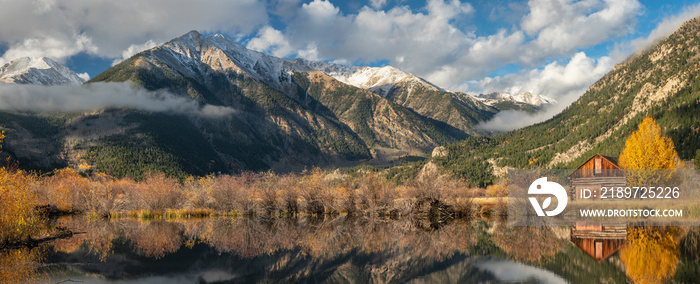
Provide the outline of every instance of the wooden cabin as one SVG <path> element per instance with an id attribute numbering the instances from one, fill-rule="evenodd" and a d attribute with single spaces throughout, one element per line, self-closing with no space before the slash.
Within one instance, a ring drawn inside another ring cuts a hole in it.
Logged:
<path id="1" fill-rule="evenodd" d="M 600 199 L 600 191 L 601 187 L 624 187 L 626 184 L 624 173 L 618 164 L 618 158 L 613 156 L 605 156 L 600 154 L 596 154 L 580 166 L 569 176 L 571 187 L 571 194 L 574 200 L 580 199 L 582 189 L 589 189 L 597 194 L 589 199 Z"/>
<path id="2" fill-rule="evenodd" d="M 614 254 L 626 243 L 627 231 L 627 227 L 624 225 L 610 226 L 580 226 L 578 225 L 571 228 L 571 241 L 583 251 L 598 262 L 601 262 Z"/>

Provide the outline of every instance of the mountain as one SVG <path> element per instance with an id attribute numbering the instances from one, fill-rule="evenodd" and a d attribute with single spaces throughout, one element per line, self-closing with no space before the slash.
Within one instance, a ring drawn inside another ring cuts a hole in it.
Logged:
<path id="1" fill-rule="evenodd" d="M 47 57 L 24 57 L 13 60 L 0 68 L 0 83 L 26 84 L 45 85 L 81 84 L 85 81 L 75 73 L 65 66 Z"/>
<path id="2" fill-rule="evenodd" d="M 172 176 L 201 175 L 219 172 L 227 173 L 254 170 L 294 171 L 313 166 L 349 166 L 364 163 L 388 165 L 405 156 L 425 156 L 437 146 L 453 143 L 472 135 L 490 134 L 474 126 L 489 119 L 501 110 L 466 94 L 445 90 L 421 78 L 393 67 L 350 67 L 338 64 L 297 59 L 282 59 L 249 49 L 221 35 L 207 36 L 193 31 L 154 48 L 141 52 L 94 77 L 87 84 L 98 82 L 128 82 L 148 90 L 162 91 L 196 100 L 202 105 L 220 106 L 235 109 L 234 114 L 216 118 L 172 113 L 148 112 L 122 108 L 110 108 L 80 113 L 41 114 L 0 112 L 0 127 L 7 133 L 6 154 L 12 155 L 25 168 L 43 170 L 69 166 L 89 171 L 98 170 L 118 177 L 129 176 L 138 178 L 150 171 L 164 172 Z M 48 59 L 28 59 L 7 66 L 8 74 L 25 74 L 17 70 L 44 71 L 42 62 L 70 78 L 71 71 Z M 48 80 L 26 79 L 26 83 L 49 84 Z"/>
<path id="3" fill-rule="evenodd" d="M 356 87 L 368 90 L 402 106 L 406 107 L 429 118 L 444 122 L 461 130 L 470 135 L 483 135 L 488 133 L 474 127 L 478 123 L 489 119 L 502 109 L 488 105 L 465 94 L 446 90 L 429 82 L 424 79 L 391 66 L 377 67 L 356 66 L 350 67 L 331 63 L 311 62 L 310 67 L 321 71 L 339 81 Z"/>
<path id="4" fill-rule="evenodd" d="M 458 99 L 456 95 L 438 88 L 415 76 L 391 67 L 377 68 L 348 67 L 330 63 L 282 59 L 251 50 L 220 35 L 206 37 L 194 31 L 154 48 L 140 53 L 112 67 L 88 82 L 130 82 L 136 86 L 191 98 L 203 104 L 228 107 L 236 110 L 234 114 L 221 117 L 210 117 L 110 108 L 81 113 L 41 114 L 0 112 L 0 125 L 7 135 L 5 150 L 27 168 L 45 170 L 63 166 L 71 166 L 85 170 L 97 170 L 116 176 L 142 177 L 146 172 L 157 171 L 180 177 L 221 172 L 257 171 L 271 169 L 279 171 L 301 170 L 311 166 L 339 166 L 365 163 L 386 164 L 407 155 L 425 155 L 437 146 L 456 142 L 475 132 L 468 128 L 492 116 L 497 110 L 473 100 Z M 432 108 L 452 110 L 443 118 L 435 114 L 426 114 L 423 108 L 412 108 L 410 99 L 399 103 L 389 98 L 403 88 L 420 89 L 424 97 L 432 97 Z M 378 78 L 374 85 L 358 79 L 363 72 L 372 74 L 367 79 Z M 359 87 L 337 80 L 346 73 Z M 380 96 L 382 88 L 387 88 L 388 92 Z M 468 124 L 455 123 L 468 120 Z"/>
<path id="5" fill-rule="evenodd" d="M 493 92 L 488 94 L 470 95 L 465 95 L 476 99 L 480 102 L 497 109 L 500 111 L 511 110 L 524 111 L 531 114 L 537 113 L 550 105 L 558 103 L 553 99 L 545 96 L 533 94 L 529 92 L 522 92 L 515 95 L 512 95 L 508 93 Z"/>
<path id="6" fill-rule="evenodd" d="M 553 104 L 556 103 L 556 100 L 540 95 L 536 95 L 529 92 L 523 92 L 513 95 L 506 93 L 493 92 L 488 94 L 481 94 L 474 96 L 478 99 L 488 105 L 493 105 L 504 102 L 511 102 L 527 104 L 538 107 L 549 104 Z"/>
<path id="7" fill-rule="evenodd" d="M 365 89 L 384 97 L 388 95 L 390 90 L 398 84 L 410 82 L 417 83 L 429 87 L 430 89 L 444 91 L 446 91 L 414 75 L 391 66 L 378 67 L 356 66 L 349 67 L 337 64 L 320 62 L 309 62 L 313 68 L 323 72 L 337 80 L 346 84 Z"/>
<path id="8" fill-rule="evenodd" d="M 633 55 L 595 83 L 576 101 L 554 117 L 544 122 L 492 137 L 472 137 L 448 147 L 450 151 L 450 157 L 439 160 L 442 164 L 452 168 L 471 160 L 489 161 L 498 172 L 506 167 L 525 168 L 532 167 L 575 168 L 596 153 L 615 156 L 619 155 L 626 139 L 642 120 L 644 116 L 653 116 L 671 137 L 681 158 L 692 159 L 700 147 L 700 49 L 697 44 L 700 40 L 700 20 L 694 19 L 685 23 L 674 33 L 651 48 Z"/>

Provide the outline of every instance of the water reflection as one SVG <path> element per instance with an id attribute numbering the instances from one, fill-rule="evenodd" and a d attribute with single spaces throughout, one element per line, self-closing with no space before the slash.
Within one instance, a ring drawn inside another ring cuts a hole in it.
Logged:
<path id="1" fill-rule="evenodd" d="M 194 219 L 175 221 L 141 221 L 128 219 L 88 221 L 82 218 L 59 219 L 59 224 L 81 233 L 70 239 L 58 240 L 39 250 L 23 250 L 18 254 L 32 257 L 0 258 L 0 283 L 16 283 L 2 279 L 46 279 L 52 283 L 69 279 L 93 283 L 127 282 L 134 283 L 322 282 L 425 283 L 531 282 L 536 283 L 589 282 L 623 283 L 630 280 L 653 283 L 671 278 L 678 283 L 698 278 L 698 229 L 673 227 L 647 229 L 620 227 L 508 227 L 506 221 L 454 220 L 437 225 L 426 220 L 336 217 L 287 219 L 243 218 Z M 11 269 L 3 268 L 29 265 L 41 272 L 44 276 L 6 275 Z"/>
<path id="2" fill-rule="evenodd" d="M 571 228 L 571 241 L 578 247 L 591 257 L 600 262 L 608 258 L 619 251 L 626 242 L 627 234 L 627 225 L 607 226 L 576 225 Z"/>
<path id="3" fill-rule="evenodd" d="M 539 263 L 544 260 L 550 258 L 563 249 L 565 243 L 563 239 L 566 233 L 566 228 L 541 226 L 535 227 L 509 227 L 504 223 L 499 223 L 492 237 L 495 244 L 505 251 L 512 259 L 522 262 L 528 262 Z"/>
<path id="4" fill-rule="evenodd" d="M 36 273 L 40 263 L 43 250 L 39 248 L 32 249 L 26 248 L 3 251 L 0 251 L 0 283 L 19 283 L 40 282 L 42 279 L 40 274 Z"/>
<path id="5" fill-rule="evenodd" d="M 662 283 L 675 275 L 680 261 L 681 247 L 687 252 L 697 252 L 697 228 L 677 227 L 629 226 L 625 225 L 611 226 L 586 226 L 578 225 L 571 228 L 571 241 L 584 252 L 599 262 L 607 259 L 619 252 L 619 259 L 624 267 L 628 277 L 635 283 Z M 697 263 L 697 253 L 690 253 L 683 263 Z M 688 232 L 692 232 L 687 238 Z"/>
<path id="6" fill-rule="evenodd" d="M 680 237 L 686 233 L 686 229 L 678 227 L 634 227 L 629 229 L 627 243 L 620 251 L 620 258 L 625 265 L 627 270 L 627 274 L 634 282 L 641 283 L 660 283 L 669 278 L 675 275 L 679 259 L 680 249 L 679 247 Z"/>

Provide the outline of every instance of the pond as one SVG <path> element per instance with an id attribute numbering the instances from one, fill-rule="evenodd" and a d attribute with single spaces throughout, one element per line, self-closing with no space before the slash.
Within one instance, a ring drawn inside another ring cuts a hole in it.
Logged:
<path id="1" fill-rule="evenodd" d="M 460 219 L 452 220 L 392 219 L 364 217 L 328 216 L 322 218 L 305 217 L 295 218 L 214 218 L 146 221 L 133 219 L 89 220 L 83 217 L 61 218 L 57 223 L 79 233 L 71 238 L 53 241 L 36 248 L 0 252 L 0 283 L 24 281 L 55 283 L 265 283 L 275 282 L 348 283 L 620 283 L 635 281 L 657 281 L 693 282 L 700 277 L 698 257 L 698 228 L 688 227 L 641 228 L 621 227 L 510 227 L 505 220 Z"/>

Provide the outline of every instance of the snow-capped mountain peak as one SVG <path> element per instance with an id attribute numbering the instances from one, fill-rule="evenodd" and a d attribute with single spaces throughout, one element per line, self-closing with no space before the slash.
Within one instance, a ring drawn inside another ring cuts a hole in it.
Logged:
<path id="1" fill-rule="evenodd" d="M 211 71 L 223 71 L 230 70 L 241 73 L 265 83 L 281 91 L 290 90 L 295 90 L 291 80 L 294 72 L 320 71 L 333 78 L 343 83 L 370 91 L 384 97 L 389 96 L 392 89 L 399 84 L 407 88 L 410 94 L 417 85 L 430 90 L 450 92 L 417 76 L 399 69 L 392 66 L 374 67 L 362 66 L 347 66 L 335 63 L 312 61 L 304 59 L 283 59 L 250 49 L 220 34 L 206 37 L 195 31 L 191 31 L 159 47 L 151 54 L 184 75 L 194 78 L 201 78 L 207 81 L 205 74 Z M 529 93 L 522 93 L 515 95 L 500 93 L 486 94 L 476 98 L 487 104 L 494 104 L 498 99 L 531 104 L 537 106 L 556 102 L 549 98 Z"/>
<path id="2" fill-rule="evenodd" d="M 277 88 L 283 88 L 284 82 L 290 82 L 293 71 L 308 71 L 312 69 L 302 63 L 306 61 L 282 59 L 256 51 L 248 49 L 242 45 L 219 34 L 205 37 L 196 31 L 192 31 L 155 49 L 153 55 L 182 74 L 190 77 L 197 78 L 212 70 L 217 71 L 232 70 L 246 75 Z"/>
<path id="3" fill-rule="evenodd" d="M 387 96 L 389 92 L 397 83 L 404 82 L 420 83 L 433 89 L 443 90 L 414 75 L 401 70 L 392 66 L 376 67 L 349 67 L 332 63 L 328 63 L 316 62 L 313 67 L 323 72 L 339 81 L 359 88 L 366 89 L 383 96 Z"/>
<path id="4" fill-rule="evenodd" d="M 85 81 L 75 73 L 65 66 L 49 58 L 43 57 L 24 57 L 13 60 L 0 68 L 0 82 L 5 83 L 26 84 L 49 85 L 81 84 Z"/>
<path id="5" fill-rule="evenodd" d="M 513 95 L 506 93 L 492 92 L 494 93 L 476 95 L 475 97 L 483 102 L 488 105 L 493 105 L 500 102 L 509 101 L 528 104 L 536 106 L 541 106 L 549 104 L 553 104 L 557 102 L 557 101 L 551 98 L 542 95 L 538 95 L 527 92 L 523 92 Z"/>
<path id="6" fill-rule="evenodd" d="M 532 105 L 539 106 L 546 104 L 552 104 L 557 102 L 553 99 L 542 95 L 536 95 L 529 92 L 522 92 L 518 94 L 513 96 L 513 99 L 519 102 L 527 103 Z"/>
<path id="7" fill-rule="evenodd" d="M 291 82 L 292 72 L 302 72 L 318 70 L 343 83 L 371 91 L 385 97 L 391 88 L 401 82 L 419 83 L 432 89 L 444 90 L 414 75 L 391 66 L 378 67 L 346 66 L 340 64 L 305 60 L 306 59 L 282 59 L 253 50 L 248 49 L 242 45 L 219 34 L 207 37 L 202 36 L 198 31 L 192 31 L 163 45 L 170 50 L 161 60 L 183 66 L 187 66 L 187 70 L 179 70 L 190 74 L 201 73 L 202 70 L 193 70 L 197 65 L 192 60 L 201 61 L 215 70 L 224 70 L 231 69 L 245 74 L 276 87 L 283 88 L 284 83 Z M 181 65 L 172 61 L 180 61 Z"/>

